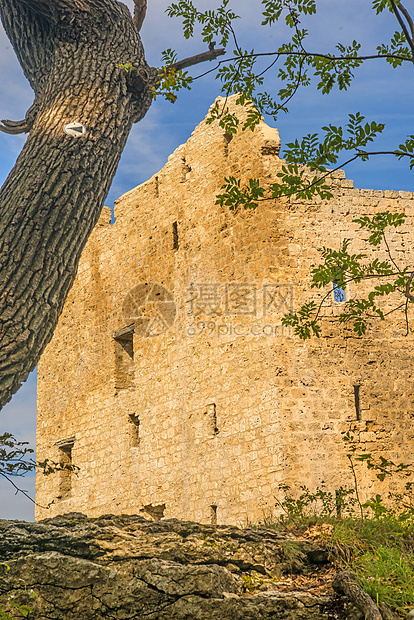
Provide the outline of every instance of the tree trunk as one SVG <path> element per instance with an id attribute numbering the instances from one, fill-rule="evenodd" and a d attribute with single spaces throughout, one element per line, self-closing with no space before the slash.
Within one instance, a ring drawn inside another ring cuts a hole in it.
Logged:
<path id="1" fill-rule="evenodd" d="M 145 115 L 152 102 L 151 87 L 155 84 L 157 71 L 147 66 L 138 32 L 126 7 L 115 0 L 0 0 L 1 18 L 9 38 L 35 93 L 35 102 L 20 125 L 4 123 L 6 130 L 12 126 L 29 131 L 28 139 L 14 167 L 0 191 L 0 408 L 7 402 L 36 365 L 44 348 L 51 338 L 66 297 L 76 274 L 78 262 L 87 239 L 99 216 L 132 125 Z M 86 133 L 77 138 L 64 133 L 64 126 L 74 120 L 85 126 Z M 121 66 L 130 63 L 135 67 L 131 73 Z"/>

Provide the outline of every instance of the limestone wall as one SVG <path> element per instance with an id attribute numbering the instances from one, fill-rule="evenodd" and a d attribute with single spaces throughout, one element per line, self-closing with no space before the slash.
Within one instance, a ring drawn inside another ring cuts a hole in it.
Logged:
<path id="1" fill-rule="evenodd" d="M 259 519 L 274 507 L 279 484 L 321 486 L 333 491 L 352 482 L 343 437 L 350 428 L 360 443 L 361 451 L 385 455 L 399 462 L 412 459 L 413 429 L 412 335 L 406 337 L 403 312 L 392 314 L 385 322 L 372 324 L 366 337 L 356 337 L 350 329 L 340 329 L 332 320 L 342 309 L 329 295 L 323 311 L 326 316 L 324 338 L 302 342 L 280 325 L 281 316 L 317 295 L 310 288 L 310 271 L 319 261 L 317 247 L 338 247 L 344 238 L 353 238 L 351 250 L 361 252 L 363 243 L 353 218 L 387 209 L 407 212 L 407 224 L 389 238 L 398 260 L 409 262 L 412 256 L 414 199 L 413 193 L 355 189 L 341 171 L 333 176 L 334 199 L 327 201 L 267 200 L 255 211 L 233 212 L 214 203 L 226 176 L 274 182 L 280 168 L 278 132 L 263 124 L 254 132 L 240 132 L 231 139 L 216 125 L 202 122 L 187 142 L 176 150 L 158 175 L 121 197 L 116 205 L 116 224 L 110 225 L 110 211 L 106 208 L 83 253 L 77 277 L 54 335 L 39 364 L 38 401 L 38 459 L 69 457 L 80 469 L 78 476 L 37 477 L 37 503 L 44 506 L 56 500 L 49 510 L 37 509 L 37 518 L 76 510 L 93 516 L 108 512 L 184 518 L 202 522 L 237 523 Z M 363 468 L 359 473 L 364 494 L 377 489 L 375 478 Z M 360 406 L 356 412 L 354 386 L 358 386 Z M 377 256 L 386 258 L 380 247 Z"/>

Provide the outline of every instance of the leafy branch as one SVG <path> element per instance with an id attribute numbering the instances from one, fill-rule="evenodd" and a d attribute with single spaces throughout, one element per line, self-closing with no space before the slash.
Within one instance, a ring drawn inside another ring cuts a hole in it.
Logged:
<path id="1" fill-rule="evenodd" d="M 35 452 L 26 441 L 22 442 L 17 440 L 11 433 L 6 432 L 0 435 L 0 475 L 8 481 L 15 489 L 16 493 L 21 493 L 32 502 L 38 505 L 30 496 L 26 491 L 22 489 L 13 481 L 12 477 L 23 477 L 28 473 L 36 470 L 45 475 L 49 475 L 61 471 L 68 471 L 77 474 L 79 469 L 76 465 L 60 462 L 60 463 L 47 459 L 41 462 L 34 460 L 29 456 Z"/>
<path id="2" fill-rule="evenodd" d="M 393 257 L 385 234 L 387 227 L 398 228 L 405 222 L 405 215 L 400 213 L 392 214 L 384 211 L 372 217 L 364 216 L 353 221 L 370 232 L 368 244 L 375 247 L 383 243 L 389 259 L 382 261 L 376 258 L 367 262 L 367 254 L 350 254 L 348 250 L 351 241 L 345 238 L 339 250 L 323 247 L 320 251 L 324 262 L 312 270 L 312 279 L 311 288 L 321 288 L 334 285 L 343 289 L 351 282 L 357 284 L 364 281 L 388 279 L 375 285 L 365 298 L 358 299 L 354 298 L 346 302 L 339 318 L 340 323 L 353 323 L 353 330 L 360 336 L 366 332 L 368 318 L 379 318 L 383 321 L 386 316 L 404 307 L 407 328 L 406 335 L 409 333 L 408 316 L 407 312 L 408 304 L 414 302 L 414 296 L 410 295 L 409 288 L 414 275 L 408 267 L 400 268 Z M 331 288 L 318 304 L 312 301 L 304 304 L 297 313 L 289 314 L 282 318 L 282 324 L 292 326 L 296 335 L 305 340 L 314 335 L 319 337 L 321 330 L 318 320 L 325 300 L 333 293 Z M 385 313 L 377 304 L 377 300 L 394 293 L 403 297 L 404 301 Z"/>
<path id="3" fill-rule="evenodd" d="M 233 57 L 219 62 L 215 68 L 202 75 L 214 71 L 217 79 L 222 82 L 222 91 L 226 96 L 237 93 L 243 93 L 254 104 L 261 114 L 266 112 L 276 120 L 279 111 L 287 111 L 287 104 L 300 86 L 309 86 L 311 82 L 308 70 L 312 70 L 313 75 L 319 79 L 317 87 L 324 94 L 329 93 L 336 84 L 340 90 L 347 90 L 354 76 L 354 71 L 366 60 L 383 59 L 395 66 L 414 61 L 412 51 L 404 44 L 405 38 L 403 33 L 396 32 L 388 45 L 383 43 L 377 47 L 377 54 L 360 54 L 361 46 L 356 40 L 347 45 L 338 42 L 336 49 L 340 54 L 311 52 L 306 49 L 305 42 L 308 36 L 308 30 L 299 28 L 301 14 L 310 15 L 316 12 L 316 2 L 302 2 L 279 0 L 263 0 L 264 8 L 262 26 L 272 25 L 281 18 L 284 11 L 287 26 L 295 30 L 289 42 L 284 43 L 276 50 L 268 52 L 257 52 L 253 50 L 242 50 L 237 40 L 232 22 L 240 17 L 228 9 L 229 0 L 224 0 L 217 11 L 198 11 L 192 1 L 182 0 L 173 4 L 166 10 L 170 17 L 178 17 L 182 19 L 185 39 L 194 36 L 196 23 L 202 26 L 201 35 L 205 42 L 211 43 L 214 36 L 220 37 L 220 44 L 227 45 L 231 34 L 236 45 Z M 263 84 L 263 75 L 277 64 L 280 59 L 284 59 L 283 65 L 279 68 L 278 77 L 284 84 L 279 91 L 275 100 L 268 92 L 257 92 Z M 253 70 L 257 60 L 269 56 L 274 58 L 270 65 L 257 73 Z"/>
<path id="4" fill-rule="evenodd" d="M 366 161 L 371 157 L 381 155 L 392 155 L 399 159 L 409 157 L 411 170 L 414 166 L 414 136 L 410 135 L 403 144 L 393 151 L 368 151 L 365 147 L 384 131 L 385 125 L 374 121 L 364 123 L 365 117 L 358 112 L 354 114 L 349 114 L 349 120 L 345 127 L 330 124 L 321 128 L 325 133 L 321 141 L 318 133 L 307 135 L 301 139 L 288 144 L 285 153 L 286 162 L 277 175 L 280 181 L 269 186 L 265 196 L 265 190 L 259 191 L 259 180 L 253 179 L 256 193 L 251 192 L 250 180 L 244 187 L 232 177 L 226 178 L 222 188 L 223 192 L 217 196 L 216 204 L 227 205 L 233 210 L 246 205 L 252 209 L 261 201 L 295 195 L 299 199 L 310 199 L 316 195 L 323 199 L 330 199 L 333 195 L 328 184 L 323 182 L 336 171 L 358 159 Z M 238 130 L 238 121 L 233 124 L 233 117 L 224 116 L 219 121 L 231 134 Z M 344 150 L 348 151 L 352 150 L 356 151 L 350 158 L 338 165 L 339 154 Z M 210 116 L 216 120 L 219 116 L 219 104 L 217 103 Z M 254 113 L 249 107 L 246 124 L 250 123 L 249 114 L 255 119 Z M 327 165 L 335 165 L 334 169 L 328 169 Z"/>
<path id="5" fill-rule="evenodd" d="M 412 476 L 414 473 L 413 465 L 405 463 L 397 463 L 380 455 L 376 458 L 370 453 L 363 453 L 358 454 L 358 444 L 350 430 L 343 436 L 343 440 L 347 446 L 348 450 L 346 455 L 349 463 L 349 468 L 353 476 L 356 499 L 360 509 L 361 519 L 365 520 L 364 508 L 369 508 L 372 512 L 376 520 L 388 515 L 396 516 L 395 510 L 385 507 L 382 502 L 382 498 L 379 494 L 362 504 L 360 497 L 357 475 L 356 462 L 364 463 L 368 470 L 373 471 L 378 480 L 383 481 L 388 477 L 391 478 L 398 474 L 402 473 L 407 476 Z M 389 498 L 399 501 L 400 511 L 398 515 L 398 521 L 404 522 L 413 518 L 413 507 L 411 503 L 407 504 L 404 500 L 406 493 L 411 494 L 414 484 L 411 480 L 405 483 L 405 493 L 389 493 Z"/>
<path id="6" fill-rule="evenodd" d="M 240 130 L 253 129 L 260 123 L 262 114 L 268 114 L 275 120 L 280 112 L 287 112 L 289 103 L 300 87 L 307 87 L 316 79 L 317 89 L 327 95 L 334 87 L 348 91 L 357 69 L 366 61 L 382 59 L 396 68 L 414 60 L 414 22 L 400 0 L 372 0 L 372 7 L 376 14 L 388 10 L 397 20 L 400 30 L 395 31 L 389 41 L 377 45 L 375 54 L 364 54 L 360 43 L 354 40 L 347 44 L 337 43 L 334 53 L 308 51 L 307 44 L 309 33 L 301 24 L 302 17 L 315 15 L 317 7 L 316 0 L 262 0 L 262 26 L 271 26 L 283 19 L 290 34 L 276 50 L 264 52 L 242 48 L 236 37 L 234 23 L 240 17 L 229 9 L 229 0 L 223 0 L 216 11 L 199 11 L 191 0 L 178 0 L 167 9 L 169 16 L 182 18 L 185 38 L 194 36 L 196 26 L 200 26 L 202 39 L 211 45 L 214 37 L 219 37 L 221 44 L 226 45 L 232 39 L 236 45 L 232 57 L 222 60 L 212 69 L 203 74 L 214 72 L 225 97 L 224 105 L 217 103 L 211 109 L 207 123 L 216 122 L 230 135 Z M 414 169 L 414 135 L 410 135 L 396 148 L 389 150 L 368 148 L 385 131 L 385 124 L 374 121 L 367 122 L 362 113 L 348 114 L 348 121 L 343 127 L 328 123 L 319 133 L 309 134 L 286 145 L 283 162 L 277 175 L 277 182 L 262 187 L 258 178 L 244 182 L 232 176 L 226 178 L 215 203 L 236 210 L 240 208 L 255 209 L 260 202 L 293 196 L 300 200 L 310 200 L 316 196 L 325 201 L 334 196 L 328 179 L 332 173 L 356 160 L 367 161 L 374 156 L 389 155 L 401 160 L 408 158 L 410 170 Z M 372 280 L 377 282 L 366 297 L 347 300 L 339 317 L 341 323 L 351 322 L 357 335 L 365 334 L 368 319 L 376 317 L 382 320 L 391 312 L 403 308 L 408 332 L 408 304 L 414 301 L 411 286 L 414 276 L 407 267 L 399 267 L 392 254 L 385 232 L 386 228 L 401 226 L 404 216 L 381 212 L 372 218 L 362 218 L 354 221 L 371 233 L 367 244 L 373 246 L 384 245 L 387 261 L 369 260 L 365 254 L 352 255 L 349 251 L 349 240 L 345 240 L 339 250 L 321 248 L 323 264 L 312 271 L 312 287 L 330 287 L 319 303 L 310 300 L 296 312 L 282 319 L 285 325 L 291 325 L 297 335 L 304 339 L 320 334 L 321 329 L 318 321 L 324 302 L 332 293 L 332 286 L 342 290 L 349 284 Z M 264 89 L 264 76 L 272 69 L 281 85 L 274 96 Z M 390 294 L 403 296 L 402 302 L 388 312 L 384 311 L 379 302 Z M 227 98 L 232 94 L 237 94 L 236 104 L 246 108 L 243 123 L 227 105 Z M 339 165 L 340 156 L 343 151 L 351 154 Z M 270 61 L 264 68 L 258 66 L 261 59 Z"/>
<path id="7" fill-rule="evenodd" d="M 254 129 L 260 121 L 261 114 L 269 114 L 275 121 L 280 112 L 287 112 L 289 103 L 300 88 L 309 86 L 315 77 L 317 81 L 317 88 L 324 94 L 330 93 L 335 85 L 341 90 L 348 90 L 356 71 L 365 61 L 383 59 L 394 67 L 414 61 L 414 24 L 408 12 L 399 0 L 373 0 L 372 6 L 376 14 L 386 10 L 395 15 L 402 30 L 394 32 L 389 43 L 383 42 L 376 46 L 376 54 L 362 54 L 361 44 L 354 40 L 348 44 L 338 43 L 335 48 L 335 53 L 312 52 L 307 49 L 308 30 L 301 27 L 302 16 L 313 16 L 317 9 L 316 0 L 262 0 L 262 27 L 271 26 L 283 19 L 288 29 L 292 31 L 287 40 L 275 50 L 266 52 L 242 49 L 236 37 L 234 24 L 240 17 L 229 8 L 229 0 L 223 0 L 216 10 L 199 11 L 192 0 L 180 0 L 171 4 L 167 10 L 168 16 L 182 19 L 184 38 L 194 37 L 196 26 L 200 27 L 202 40 L 211 45 L 215 36 L 224 47 L 232 39 L 235 45 L 233 56 L 217 63 L 215 67 L 201 75 L 214 72 L 221 85 L 222 92 L 226 98 L 237 93 L 237 104 L 248 108 L 248 115 L 241 129 Z M 271 197 L 287 196 L 298 192 L 298 198 L 309 198 L 318 193 L 323 199 L 331 196 L 328 187 L 322 183 L 319 177 L 308 178 L 306 171 L 300 169 L 300 164 L 304 163 L 325 174 L 323 167 L 336 161 L 334 155 L 341 150 L 358 150 L 344 165 L 358 159 L 365 161 L 376 154 L 388 154 L 401 158 L 405 156 L 413 157 L 414 137 L 410 136 L 396 150 L 367 152 L 361 136 L 370 141 L 370 135 L 382 133 L 384 125 L 380 123 L 365 129 L 364 136 L 360 125 L 353 139 L 341 140 L 338 132 L 342 129 L 331 126 L 322 128 L 326 133 L 325 139 L 318 144 L 319 153 L 313 153 L 314 158 L 294 157 L 295 150 L 305 154 L 304 144 L 289 145 L 286 154 L 287 165 L 282 172 L 280 187 Z M 219 109 L 218 103 L 211 111 L 208 123 L 218 119 L 221 127 L 228 133 L 234 133 L 239 127 L 240 123 L 235 113 L 229 111 L 226 105 Z M 265 73 L 274 70 L 281 85 L 275 96 L 263 89 Z M 258 60 L 270 58 L 271 62 L 264 68 L 256 68 Z M 414 159 L 410 159 L 410 167 L 414 167 Z M 307 136 L 309 142 L 316 136 Z M 358 114 L 354 120 L 358 125 Z"/>

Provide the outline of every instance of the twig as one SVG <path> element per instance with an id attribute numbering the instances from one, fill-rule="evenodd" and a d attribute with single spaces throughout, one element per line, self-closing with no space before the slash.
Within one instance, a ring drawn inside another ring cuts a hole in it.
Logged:
<path id="1" fill-rule="evenodd" d="M 364 516 L 363 509 L 360 499 L 359 495 L 358 484 L 356 475 L 355 468 L 352 457 L 352 455 L 348 454 L 347 455 L 348 459 L 350 463 L 350 468 L 353 475 L 355 487 L 355 492 L 358 504 L 359 504 L 361 515 L 361 520 L 364 520 Z"/>
<path id="2" fill-rule="evenodd" d="M 203 53 L 187 58 L 167 66 L 167 69 L 179 70 L 207 61 L 215 60 L 219 56 L 223 55 L 227 52 L 223 47 L 218 49 L 213 49 Z"/>
<path id="3" fill-rule="evenodd" d="M 351 158 L 332 169 L 327 170 L 326 172 L 315 181 L 300 189 L 293 190 L 277 196 L 272 196 L 265 198 L 260 198 L 256 199 L 256 202 L 262 202 L 275 199 L 275 198 L 288 197 L 300 192 L 305 191 L 320 184 L 323 180 L 342 168 L 353 162 L 360 157 L 367 156 L 383 155 L 408 156 L 414 159 L 414 154 L 397 151 L 387 151 L 367 152 L 359 152 Z M 290 164 L 294 162 L 286 162 Z"/>
<path id="4" fill-rule="evenodd" d="M 232 34 L 233 38 L 237 50 L 241 55 L 242 53 L 242 51 L 240 47 L 234 30 L 231 24 L 232 23 L 229 23 L 228 28 Z"/>
<path id="5" fill-rule="evenodd" d="M 279 505 L 286 514 L 288 514 L 286 508 L 284 507 L 282 502 L 275 496 L 274 497 L 275 501 L 276 499 L 276 505 Z M 300 528 L 300 526 L 298 522 L 296 521 L 292 515 L 289 516 L 298 529 Z M 281 521 L 282 525 L 284 526 L 287 531 L 292 532 L 292 530 Z"/>
<path id="6" fill-rule="evenodd" d="M 411 283 L 414 277 L 414 272 L 412 272 L 410 276 L 406 286 L 405 295 L 410 301 L 414 301 L 414 296 L 410 294 L 409 290 L 410 288 Z"/>
<path id="7" fill-rule="evenodd" d="M 361 56 L 333 56 L 326 54 L 306 52 L 293 51 L 286 52 L 281 50 L 273 52 L 259 52 L 251 54 L 244 54 L 243 58 L 275 56 L 295 56 L 319 58 L 324 58 L 333 62 L 338 61 L 346 61 L 384 59 L 393 58 L 399 60 L 413 62 L 414 59 L 409 57 L 396 54 L 381 54 Z M 220 61 L 219 60 L 219 65 L 230 62 L 239 60 L 239 57 L 233 57 Z"/>
<path id="8" fill-rule="evenodd" d="M 16 494 L 21 493 L 34 504 L 39 507 L 43 509 L 49 509 L 51 504 L 47 506 L 43 506 L 37 503 L 27 492 L 22 489 L 19 488 L 7 475 L 0 471 L 0 475 L 4 477 L 16 490 Z"/>
<path id="9" fill-rule="evenodd" d="M 410 47 L 413 54 L 414 56 L 414 42 L 410 35 L 404 22 L 396 5 L 394 0 L 390 0 L 391 5 L 394 13 L 404 33 L 406 39 Z M 413 64 L 414 62 L 414 57 L 412 60 Z"/>
<path id="10" fill-rule="evenodd" d="M 274 66 L 279 59 L 279 54 L 267 67 L 267 68 L 262 71 L 262 72 L 257 75 L 257 78 L 261 77 L 263 75 Z"/>
<path id="11" fill-rule="evenodd" d="M 391 251 L 389 245 L 385 236 L 385 232 L 383 231 L 382 230 L 382 234 L 384 242 L 386 246 L 386 249 L 391 261 L 394 265 L 398 272 L 401 272 L 401 270 L 395 261 L 391 254 Z"/>
<path id="12" fill-rule="evenodd" d="M 409 302 L 408 298 L 405 303 L 404 314 L 405 314 L 406 328 L 406 334 L 404 335 L 408 336 L 409 334 L 409 329 L 408 310 L 408 300 Z"/>
<path id="13" fill-rule="evenodd" d="M 294 90 L 288 98 L 283 101 L 283 103 L 279 104 L 275 110 L 274 110 L 273 114 L 277 113 L 279 110 L 283 109 L 286 105 L 296 94 L 299 88 L 302 76 L 303 65 L 305 60 L 304 58 L 300 63 L 296 86 L 295 85 Z"/>

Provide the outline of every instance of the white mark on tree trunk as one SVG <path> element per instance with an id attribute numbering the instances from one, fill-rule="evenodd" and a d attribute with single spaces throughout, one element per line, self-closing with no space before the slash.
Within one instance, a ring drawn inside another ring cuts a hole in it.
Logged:
<path id="1" fill-rule="evenodd" d="M 68 124 L 64 126 L 64 129 L 65 133 L 73 137 L 79 137 L 85 134 L 86 132 L 86 127 L 84 126 L 80 123 L 75 121 Z"/>

